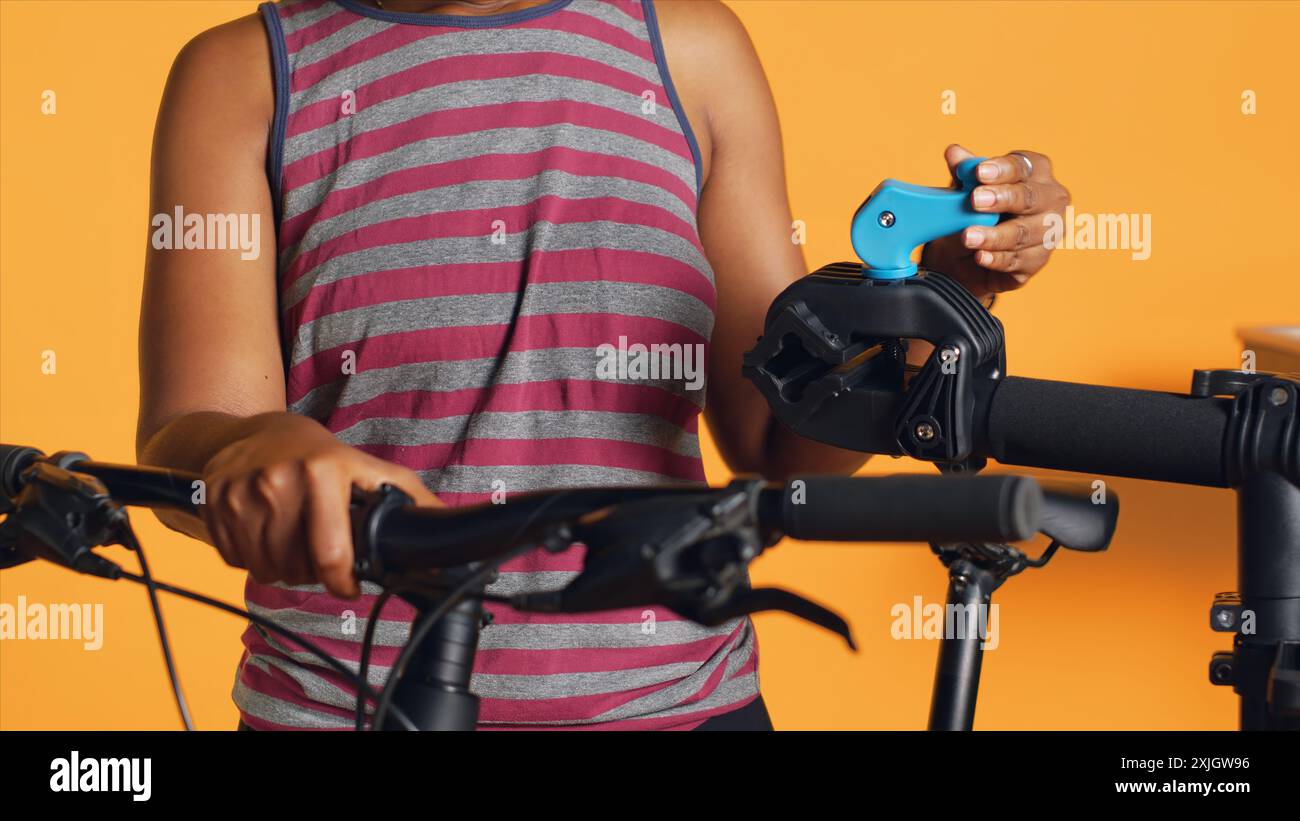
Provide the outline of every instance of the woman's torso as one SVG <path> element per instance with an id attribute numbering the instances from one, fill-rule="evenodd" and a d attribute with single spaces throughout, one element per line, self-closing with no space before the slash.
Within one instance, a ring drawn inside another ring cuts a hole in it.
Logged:
<path id="1" fill-rule="evenodd" d="M 347 0 L 308 0 L 264 7 L 277 69 L 277 122 L 268 161 L 279 221 L 280 298 L 289 408 L 322 421 L 344 442 L 414 470 L 450 506 L 489 501 L 508 504 L 512 494 L 559 487 L 703 482 L 697 427 L 716 292 L 695 226 L 700 157 L 663 65 L 652 5 L 635 2 L 554 2 L 508 15 L 460 17 L 391 14 Z M 489 605 L 495 622 L 483 631 L 472 689 L 482 698 L 481 721 L 488 726 L 686 727 L 751 700 L 758 693 L 753 629 L 747 618 L 706 629 L 659 607 L 572 616 L 528 615 Z M 250 627 L 234 696 L 250 726 L 341 727 L 351 723 L 353 689 L 319 662 Z M 355 662 L 375 588 L 353 603 L 334 599 L 317 587 L 265 586 L 249 580 L 249 607 L 313 638 L 344 660 Z M 581 568 L 581 547 L 555 554 L 537 551 L 506 564 L 490 592 L 503 594 L 560 587 Z M 409 630 L 410 607 L 394 599 L 379 624 L 371 680 L 381 684 Z"/>

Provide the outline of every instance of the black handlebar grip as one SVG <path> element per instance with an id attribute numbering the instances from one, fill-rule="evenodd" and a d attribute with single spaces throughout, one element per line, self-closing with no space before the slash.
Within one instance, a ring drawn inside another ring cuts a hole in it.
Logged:
<path id="1" fill-rule="evenodd" d="M 1015 541 L 1029 538 L 1037 532 L 1043 502 L 1041 489 L 1033 478 L 1007 475 L 966 477 L 905 475 L 900 476 L 856 478 L 833 476 L 798 477 L 790 482 L 783 492 L 783 530 L 792 537 L 811 540 L 956 542 L 961 541 Z"/>
<path id="2" fill-rule="evenodd" d="M 1012 377 L 1005 378 L 998 386 L 990 405 L 987 423 L 989 454 L 1000 463 L 1225 488 L 1228 483 L 1223 455 L 1225 438 L 1231 414 L 1231 400 L 1159 392 Z"/>
<path id="3" fill-rule="evenodd" d="M 0 493 L 7 497 L 14 497 L 21 489 L 19 485 L 19 477 L 23 470 L 35 460 L 43 456 L 42 452 L 34 448 L 22 446 L 0 444 Z"/>

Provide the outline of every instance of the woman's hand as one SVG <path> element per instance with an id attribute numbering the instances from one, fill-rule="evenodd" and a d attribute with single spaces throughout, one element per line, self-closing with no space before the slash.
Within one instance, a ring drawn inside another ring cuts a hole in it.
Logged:
<path id="1" fill-rule="evenodd" d="M 1050 213 L 1063 214 L 1070 201 L 1069 192 L 1053 177 L 1051 161 L 1044 155 L 1030 151 L 1018 151 L 982 162 L 976 169 L 981 183 L 973 192 L 973 205 L 977 211 L 1015 215 L 993 226 L 971 226 L 960 232 L 926 244 L 921 263 L 926 267 L 946 274 L 960 282 L 978 298 L 1021 287 L 1046 264 L 1051 252 L 1042 242 L 1046 231 L 1045 216 Z M 950 169 L 974 154 L 958 145 L 950 145 L 944 154 Z"/>
<path id="2" fill-rule="evenodd" d="M 248 569 L 257 582 L 322 583 L 334 595 L 350 598 L 361 592 L 353 574 L 353 555 L 349 509 L 352 486 L 373 490 L 386 482 L 406 492 L 418 505 L 440 505 L 415 472 L 382 460 L 340 443 L 327 429 L 311 419 L 288 413 L 266 414 L 255 432 L 219 450 L 205 465 L 206 502 L 199 509 L 211 540 L 229 565 Z"/>

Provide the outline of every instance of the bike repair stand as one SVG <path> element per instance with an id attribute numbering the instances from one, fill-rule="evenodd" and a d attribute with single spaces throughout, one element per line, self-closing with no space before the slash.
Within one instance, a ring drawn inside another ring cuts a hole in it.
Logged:
<path id="1" fill-rule="evenodd" d="M 1234 400 L 1223 453 L 1230 485 L 1236 489 L 1238 514 L 1238 592 L 1220 593 L 1211 605 L 1210 622 L 1212 630 L 1235 633 L 1232 653 L 1215 653 L 1210 664 L 1210 681 L 1217 685 L 1231 685 L 1240 699 L 1239 727 L 1243 730 L 1300 730 L 1300 464 L 1286 455 L 1300 433 L 1300 380 L 1290 376 L 1236 371 L 1196 371 L 1193 379 L 1192 396 L 1231 396 Z M 1262 443 L 1279 443 L 1275 450 Z"/>
<path id="2" fill-rule="evenodd" d="M 852 244 L 862 263 L 835 263 L 794 282 L 772 303 L 759 344 L 745 355 L 743 374 L 757 386 L 780 422 L 804 437 L 849 450 L 907 456 L 936 463 L 946 472 L 976 472 L 984 466 L 988 443 L 977 440 L 986 426 L 989 403 L 1006 371 L 1002 324 L 957 283 L 931 271 L 920 277 L 910 255 L 919 245 L 974 225 L 993 225 L 998 216 L 974 211 L 968 202 L 979 157 L 958 164 L 951 189 L 928 188 L 890 180 L 882 182 L 853 215 Z M 1236 489 L 1238 500 L 1238 592 L 1219 594 L 1211 608 L 1211 628 L 1235 634 L 1232 652 L 1215 654 L 1209 675 L 1213 684 L 1232 685 L 1240 700 L 1240 729 L 1300 729 L 1300 377 L 1232 371 L 1196 371 L 1193 378 L 1192 397 L 1232 397 L 1226 435 L 1203 444 L 1210 453 L 1221 454 L 1225 486 Z M 934 728 L 970 728 L 980 662 L 979 637 L 944 638 L 930 722 Z M 949 605 L 985 604 L 1003 580 L 996 557 L 935 546 L 950 571 Z M 917 374 L 905 364 L 906 340 L 914 337 L 934 343 L 935 351 Z M 874 419 L 893 419 L 892 426 L 863 424 Z"/>
<path id="3" fill-rule="evenodd" d="M 851 227 L 852 244 L 863 264 L 839 263 L 810 274 L 783 293 L 770 309 L 763 338 L 745 358 L 744 374 L 758 387 L 783 423 L 806 437 L 865 452 L 897 452 L 937 463 L 946 473 L 979 472 L 986 460 L 972 456 L 975 396 L 991 390 L 1006 370 L 1002 325 L 962 286 L 933 271 L 922 276 L 910 257 L 916 246 L 974 225 L 995 225 L 999 215 L 974 211 L 969 194 L 977 184 L 978 156 L 955 167 L 953 188 L 929 188 L 891 180 L 882 181 L 855 213 Z M 1010 576 L 1035 563 L 1013 548 L 996 544 L 931 545 L 950 572 L 945 623 L 931 702 L 930 730 L 968 730 L 972 727 L 982 661 L 983 635 L 992 593 Z M 899 407 L 865 407 L 855 403 L 868 386 L 901 393 L 906 385 L 908 400 Z M 921 372 L 909 375 L 905 354 L 908 337 L 931 341 L 936 349 Z M 891 431 L 873 430 L 861 421 L 882 410 L 898 422 Z M 868 339 L 841 332 L 859 326 L 865 310 L 877 325 Z"/>
<path id="4" fill-rule="evenodd" d="M 1007 370 L 1002 324 L 961 285 L 937 272 L 921 274 L 910 258 L 916 246 L 974 225 L 994 225 L 999 215 L 976 212 L 969 202 L 981 158 L 970 158 L 955 167 L 953 188 L 930 188 L 889 180 L 880 184 L 854 214 L 851 230 L 853 248 L 862 262 L 830 264 L 792 284 L 773 303 L 766 318 L 764 335 L 745 357 L 743 374 L 757 386 L 782 424 L 808 438 L 850 450 L 906 456 L 935 463 L 946 473 L 978 473 L 987 462 L 977 445 L 989 401 Z M 989 543 L 931 545 L 950 573 L 942 639 L 932 695 L 929 728 L 935 730 L 970 730 L 973 724 L 991 596 L 1009 577 L 1031 567 L 1045 566 L 1059 546 L 1088 549 L 1053 542 L 1039 559 L 1030 559 L 1011 546 Z M 905 362 L 909 338 L 931 342 L 935 349 L 919 371 Z M 889 426 L 866 424 L 865 420 L 891 419 Z"/>

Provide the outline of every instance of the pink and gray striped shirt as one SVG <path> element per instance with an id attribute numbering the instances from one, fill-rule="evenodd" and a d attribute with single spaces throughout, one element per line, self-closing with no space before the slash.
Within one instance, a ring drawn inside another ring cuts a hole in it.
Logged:
<path id="1" fill-rule="evenodd" d="M 700 153 L 672 87 L 651 0 L 557 0 L 521 11 L 481 17 L 395 13 L 351 0 L 288 0 L 261 6 L 272 48 L 277 110 L 267 162 L 278 220 L 279 292 L 289 408 L 321 421 L 344 442 L 414 470 L 449 506 L 555 487 L 703 482 L 697 426 L 705 388 L 669 373 L 652 379 L 598 373 L 601 345 L 707 346 L 714 322 L 714 277 L 697 235 Z M 687 728 L 752 701 L 758 694 L 756 642 L 748 618 L 705 629 L 661 607 L 580 615 L 533 615 L 488 604 L 496 620 L 483 630 L 472 688 L 482 699 L 482 727 Z M 349 727 L 356 692 L 344 679 L 292 645 L 250 626 L 233 695 L 245 722 L 255 729 Z M 319 586 L 264 585 L 248 580 L 249 609 L 313 639 L 354 667 L 377 589 L 367 585 L 360 601 L 334 599 Z M 538 551 L 508 563 L 490 592 L 499 594 L 560 588 L 581 569 L 582 547 L 555 554 Z M 370 682 L 381 685 L 409 631 L 412 609 L 395 598 L 381 614 Z"/>

